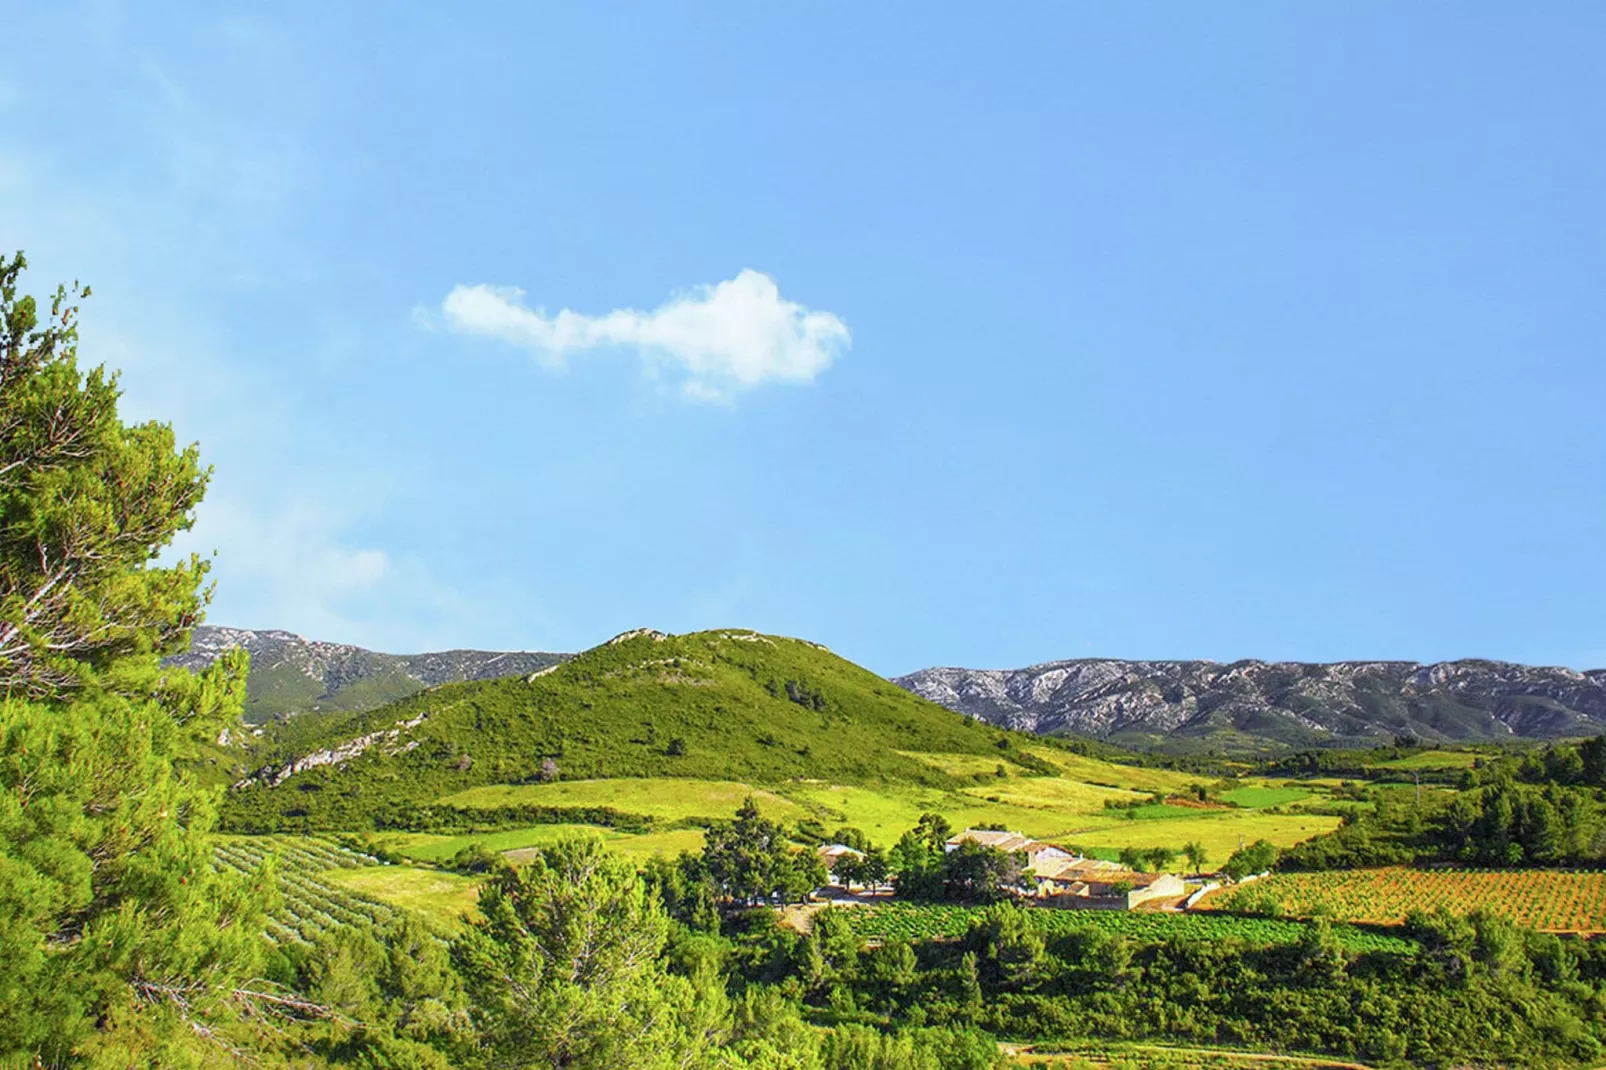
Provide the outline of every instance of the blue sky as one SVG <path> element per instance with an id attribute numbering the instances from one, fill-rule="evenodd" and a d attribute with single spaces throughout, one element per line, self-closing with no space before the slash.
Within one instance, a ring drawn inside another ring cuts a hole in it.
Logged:
<path id="1" fill-rule="evenodd" d="M 216 552 L 214 622 L 277 628 L 398 651 L 460 646 L 577 650 L 630 627 L 745 626 L 811 638 L 886 674 L 937 664 L 1008 666 L 1070 656 L 1330 659 L 1491 657 L 1586 666 L 1606 665 L 1606 353 L 1606 6 L 1451 3 L 1310 4 L 761 5 L 0 4 L 14 47 L 0 57 L 0 246 L 28 251 L 33 289 L 87 279 L 83 356 L 122 368 L 128 414 L 171 420 L 217 469 L 189 547 Z"/>

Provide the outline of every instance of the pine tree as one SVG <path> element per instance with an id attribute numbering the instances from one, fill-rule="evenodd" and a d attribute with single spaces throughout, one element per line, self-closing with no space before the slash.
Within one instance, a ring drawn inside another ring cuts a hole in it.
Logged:
<path id="1" fill-rule="evenodd" d="M 123 425 L 117 414 L 117 380 L 100 366 L 82 374 L 77 366 L 77 299 L 89 295 L 88 287 L 59 288 L 42 322 L 35 299 L 18 295 L 18 280 L 27 262 L 20 252 L 10 262 L 0 259 L 0 692 L 46 699 L 85 685 L 97 671 L 128 655 L 172 652 L 185 644 L 207 595 L 198 588 L 208 565 L 196 556 L 164 568 L 153 564 L 154 556 L 190 525 L 210 472 L 201 470 L 195 446 L 178 452 L 171 427 L 161 424 Z"/>
<path id="2" fill-rule="evenodd" d="M 156 424 L 126 427 L 117 416 L 115 379 L 101 370 L 77 371 L 74 298 L 89 290 L 59 291 L 42 326 L 34 300 L 16 295 L 24 258 L 0 262 L 0 1009 L 0 1063 L 183 1067 L 227 1057 L 231 1023 L 275 994 L 243 986 L 259 965 L 267 876 L 227 877 L 214 871 L 209 841 L 215 799 L 176 764 L 240 715 L 244 695 L 245 655 L 225 656 L 203 675 L 160 668 L 156 655 L 183 645 L 204 601 L 201 561 L 156 568 L 152 559 L 189 520 L 206 482 L 193 449 L 175 452 L 171 428 Z"/>
<path id="3" fill-rule="evenodd" d="M 691 1066 L 719 1039 L 726 1024 L 719 1014 L 710 1019 L 706 1002 L 724 996 L 669 973 L 662 959 L 669 921 L 630 863 L 606 851 L 598 839 L 565 839 L 541 850 L 528 865 L 499 872 L 482 890 L 478 906 L 482 916 L 454 946 L 453 953 L 480 1027 L 482 1042 L 495 1065 L 590 1068 Z"/>

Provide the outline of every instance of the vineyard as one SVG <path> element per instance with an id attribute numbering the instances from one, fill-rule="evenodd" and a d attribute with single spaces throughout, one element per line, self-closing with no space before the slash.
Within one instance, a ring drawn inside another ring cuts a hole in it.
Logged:
<path id="1" fill-rule="evenodd" d="M 1027 914 L 1035 925 L 1049 935 L 1062 935 L 1095 928 L 1142 942 L 1237 940 L 1257 946 L 1296 944 L 1307 930 L 1307 923 L 1276 919 L 1246 918 L 1226 915 L 1139 913 L 1117 911 L 1033 908 Z M 984 912 L 982 908 L 937 904 L 893 903 L 881 906 L 844 908 L 852 930 L 862 939 L 882 941 L 960 938 Z M 1358 952 L 1381 951 L 1407 954 L 1415 952 L 1417 944 L 1404 939 L 1346 925 L 1336 925 L 1332 933 L 1344 948 Z"/>
<path id="2" fill-rule="evenodd" d="M 1395 867 L 1382 869 L 1279 874 L 1206 898 L 1202 909 L 1261 911 L 1271 899 L 1283 915 L 1324 916 L 1351 921 L 1387 924 L 1400 922 L 1413 909 L 1432 911 L 1442 906 L 1462 915 L 1481 907 L 1519 924 L 1542 930 L 1576 932 L 1606 932 L 1606 872 L 1539 870 L 1516 871 L 1466 870 L 1423 870 Z"/>
<path id="3" fill-rule="evenodd" d="M 241 873 L 253 873 L 271 857 L 277 858 L 276 881 L 281 903 L 269 918 L 265 929 L 270 940 L 281 943 L 313 940 L 319 933 L 337 926 L 372 926 L 390 921 L 396 914 L 395 908 L 368 897 L 338 887 L 321 878 L 328 871 L 379 865 L 378 860 L 319 837 L 278 835 L 222 839 L 215 848 L 214 857 L 218 867 Z"/>

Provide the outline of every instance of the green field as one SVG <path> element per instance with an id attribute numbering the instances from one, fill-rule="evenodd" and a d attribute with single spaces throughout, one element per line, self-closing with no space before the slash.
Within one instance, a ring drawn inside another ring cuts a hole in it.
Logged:
<path id="1" fill-rule="evenodd" d="M 1246 786 L 1223 793 L 1218 796 L 1222 801 L 1249 808 L 1266 808 L 1286 805 L 1307 800 L 1313 797 L 1313 793 L 1306 787 L 1298 786 Z"/>
<path id="2" fill-rule="evenodd" d="M 1267 814 L 1254 811 L 1198 811 L 1199 817 L 1176 820 L 1138 821 L 1107 825 L 1086 831 L 1070 831 L 1060 838 L 1066 843 L 1087 848 L 1166 847 L 1179 850 L 1186 843 L 1196 841 L 1203 846 L 1212 862 L 1221 863 L 1241 846 L 1262 839 L 1285 848 L 1338 827 L 1341 818 L 1307 814 Z"/>
<path id="3" fill-rule="evenodd" d="M 442 805 L 487 809 L 508 806 L 530 805 L 564 807 L 606 807 L 663 821 L 708 820 L 729 818 L 749 797 L 754 798 L 763 813 L 773 819 L 792 823 L 807 815 L 802 807 L 779 795 L 744 783 L 716 780 L 668 777 L 565 781 L 542 784 L 488 785 L 455 793 L 438 800 Z"/>
<path id="4" fill-rule="evenodd" d="M 1026 748 L 1029 752 L 1056 767 L 1068 778 L 1085 783 L 1144 793 L 1186 794 L 1194 784 L 1209 783 L 1210 778 L 1171 770 L 1147 768 L 1100 760 L 1037 744 Z"/>
<path id="5" fill-rule="evenodd" d="M 1309 814 L 1272 814 L 1253 809 L 1198 809 L 1169 805 L 1110 810 L 1101 805 L 1105 789 L 1053 778 L 1013 778 L 996 786 L 979 787 L 952 793 L 923 789 L 800 785 L 785 790 L 799 801 L 830 809 L 832 818 L 861 829 L 876 843 L 889 845 L 928 811 L 943 814 L 956 828 L 1002 826 L 1039 839 L 1113 852 L 1125 846 L 1182 848 L 1189 841 L 1200 841 L 1214 861 L 1223 861 L 1242 844 L 1264 838 L 1283 848 L 1336 828 L 1340 818 Z"/>
<path id="6" fill-rule="evenodd" d="M 1402 771 L 1423 770 L 1471 769 L 1479 757 L 1476 753 L 1461 751 L 1427 751 L 1409 757 L 1374 763 L 1370 768 L 1385 770 L 1398 770 Z"/>
<path id="7" fill-rule="evenodd" d="M 982 799 L 993 799 L 1013 806 L 1062 810 L 1073 812 L 1095 812 L 1104 810 L 1106 800 L 1125 802 L 1137 801 L 1145 797 L 1138 793 L 1081 782 L 1065 777 L 1028 776 L 1010 778 L 963 790 L 963 794 Z"/>
<path id="8" fill-rule="evenodd" d="M 1006 754 L 962 754 L 934 752 L 899 751 L 901 755 L 921 762 L 952 776 L 965 777 L 996 776 L 999 769 L 1004 769 L 1005 775 L 1018 774 L 1022 771 L 1021 767 L 1009 761 Z"/>
<path id="9" fill-rule="evenodd" d="M 451 931 L 460 928 L 465 918 L 473 916 L 478 895 L 479 880 L 446 871 L 394 865 L 335 871 L 327 876 L 329 881 L 352 892 L 397 907 L 417 911 L 441 928 Z"/>
<path id="10" fill-rule="evenodd" d="M 861 829 L 874 842 L 888 847 L 916 823 L 924 812 L 941 813 L 955 827 L 1003 826 L 1040 839 L 1051 839 L 1071 828 L 1101 819 L 1106 812 L 1101 805 L 1091 810 L 1078 807 L 1024 806 L 1004 802 L 1001 794 L 995 803 L 978 792 L 944 792 L 930 789 L 891 787 L 876 789 L 838 785 L 804 785 L 787 788 L 788 795 L 823 811 L 828 826 L 847 824 Z"/>
<path id="11" fill-rule="evenodd" d="M 437 863 L 450 861 L 459 851 L 476 843 L 494 851 L 505 852 L 516 862 L 531 849 L 548 844 L 566 835 L 594 836 L 603 840 L 610 849 L 633 859 L 644 860 L 658 854 L 673 858 L 683 851 L 695 851 L 701 848 L 703 837 L 701 829 L 674 829 L 643 834 L 626 833 L 590 825 L 549 824 L 502 831 L 453 835 L 399 832 L 379 834 L 373 838 L 381 846 L 412 859 Z"/>

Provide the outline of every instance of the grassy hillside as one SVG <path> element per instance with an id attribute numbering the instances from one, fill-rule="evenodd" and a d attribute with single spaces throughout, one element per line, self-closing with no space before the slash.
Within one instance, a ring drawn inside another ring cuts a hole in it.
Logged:
<path id="1" fill-rule="evenodd" d="M 905 784 L 952 790 L 976 781 L 977 775 L 949 770 L 910 753 L 971 757 L 978 775 L 1005 771 L 1052 773 L 1052 768 L 1025 747 L 1028 741 L 929 703 L 812 643 L 737 630 L 720 630 L 669 637 L 656 633 L 629 633 L 532 679 L 515 678 L 447 685 L 334 723 L 323 737 L 307 731 L 264 759 L 277 766 L 370 733 L 387 733 L 354 758 L 298 773 L 271 787 L 265 781 L 231 792 L 224 819 L 238 828 L 344 828 L 421 826 L 416 809 L 480 786 L 606 778 L 697 778 L 771 785 L 806 779 L 849 785 Z M 570 803 L 509 800 L 509 805 L 569 807 Z"/>
<path id="2" fill-rule="evenodd" d="M 223 818 L 235 831 L 379 831 L 374 843 L 427 864 L 445 862 L 474 842 L 516 858 L 567 827 L 601 831 L 612 847 L 636 858 L 697 847 L 703 825 L 730 816 L 747 796 L 788 828 L 814 827 L 817 837 L 847 823 L 888 847 L 926 811 L 942 813 L 956 826 L 1001 826 L 1110 855 L 1127 846 L 1177 848 L 1198 841 L 1217 861 L 1260 837 L 1286 847 L 1333 828 L 1340 819 L 1304 808 L 1312 792 L 1254 778 L 1233 782 L 1235 808 L 1148 804 L 1150 794 L 1190 796 L 1213 777 L 1132 765 L 1076 753 L 1058 742 L 1006 732 L 935 706 L 811 643 L 741 631 L 714 631 L 681 636 L 629 634 L 536 677 L 447 685 L 364 714 L 299 717 L 265 739 L 279 751 L 255 783 L 229 793 Z M 374 741 L 361 755 L 282 776 L 286 762 L 367 735 Z"/>

